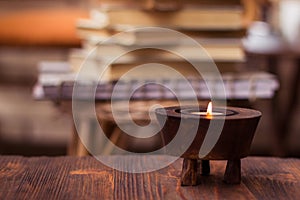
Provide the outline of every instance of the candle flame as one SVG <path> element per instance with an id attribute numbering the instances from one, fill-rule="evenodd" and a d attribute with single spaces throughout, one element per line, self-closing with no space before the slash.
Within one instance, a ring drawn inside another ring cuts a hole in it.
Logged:
<path id="1" fill-rule="evenodd" d="M 208 107 L 207 105 L 207 110 L 206 114 L 208 115 L 212 115 L 212 102 L 209 102 Z"/>

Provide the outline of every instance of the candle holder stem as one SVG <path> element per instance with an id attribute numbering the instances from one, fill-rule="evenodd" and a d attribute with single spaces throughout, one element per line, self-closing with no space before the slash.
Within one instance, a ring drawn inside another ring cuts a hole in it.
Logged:
<path id="1" fill-rule="evenodd" d="M 192 186 L 197 185 L 197 159 L 190 159 L 184 158 L 183 163 L 181 178 L 181 185 L 184 186 Z"/>
<path id="2" fill-rule="evenodd" d="M 241 181 L 241 160 L 239 159 L 235 160 L 228 160 L 227 163 L 225 172 L 224 177 L 224 181 L 229 184 L 239 184 Z"/>
<path id="3" fill-rule="evenodd" d="M 210 161 L 208 160 L 201 160 L 201 175 L 206 176 L 210 175 Z"/>

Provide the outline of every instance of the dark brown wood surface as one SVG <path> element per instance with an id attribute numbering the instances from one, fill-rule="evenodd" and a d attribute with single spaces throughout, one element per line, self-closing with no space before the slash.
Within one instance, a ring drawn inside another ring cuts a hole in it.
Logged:
<path id="1" fill-rule="evenodd" d="M 33 157 L 29 158 L 14 156 L 0 156 L 0 199 L 173 199 L 265 199 L 300 199 L 300 159 L 286 159 L 259 157 L 249 157 L 242 160 L 242 182 L 238 185 L 229 185 L 222 182 L 226 162 L 222 161 L 211 161 L 211 176 L 198 176 L 199 185 L 182 187 L 180 181 L 180 176 L 182 164 L 182 159 L 177 160 L 176 162 L 165 168 L 151 173 L 135 174 L 121 172 L 105 166 L 92 157 Z M 143 159 L 139 161 L 141 166 L 145 165 L 150 162 L 154 164 L 167 157 L 164 156 L 149 156 L 150 160 Z M 119 156 L 112 156 L 108 158 L 119 160 Z M 127 157 L 133 161 L 136 157 Z M 123 162 L 118 162 L 121 166 Z"/>

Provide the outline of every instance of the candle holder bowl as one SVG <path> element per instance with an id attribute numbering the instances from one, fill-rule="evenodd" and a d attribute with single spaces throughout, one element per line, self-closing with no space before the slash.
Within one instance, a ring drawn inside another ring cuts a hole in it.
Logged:
<path id="1" fill-rule="evenodd" d="M 180 156 L 184 159 L 181 176 L 181 185 L 197 185 L 198 166 L 201 162 L 201 171 L 202 175 L 210 175 L 210 167 L 209 160 L 227 160 L 226 169 L 224 175 L 224 182 L 231 184 L 237 184 L 241 182 L 241 159 L 249 155 L 251 145 L 261 114 L 259 111 L 251 109 L 232 107 L 217 107 L 213 109 L 213 113 L 221 113 L 221 115 L 211 116 L 193 114 L 200 112 L 205 114 L 206 108 L 199 106 L 185 106 L 181 107 L 178 106 L 174 107 L 159 108 L 155 110 L 156 116 L 161 127 L 162 127 L 161 132 L 165 147 L 174 139 L 182 123 L 181 132 L 187 136 L 188 138 L 191 130 L 196 131 L 196 135 L 188 148 Z M 216 123 L 223 121 L 224 124 L 220 134 L 213 148 L 203 157 L 199 158 L 199 152 L 212 122 L 213 119 Z M 168 151 L 168 148 L 166 152 L 172 155 L 173 150 Z M 182 150 L 180 142 L 177 147 Z M 184 139 L 181 143 L 184 144 Z"/>

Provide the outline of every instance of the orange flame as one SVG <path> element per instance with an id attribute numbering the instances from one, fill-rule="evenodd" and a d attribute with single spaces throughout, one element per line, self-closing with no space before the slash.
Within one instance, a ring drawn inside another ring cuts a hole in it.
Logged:
<path id="1" fill-rule="evenodd" d="M 208 104 L 206 114 L 208 115 L 212 115 L 212 102 L 208 102 L 210 103 Z"/>

